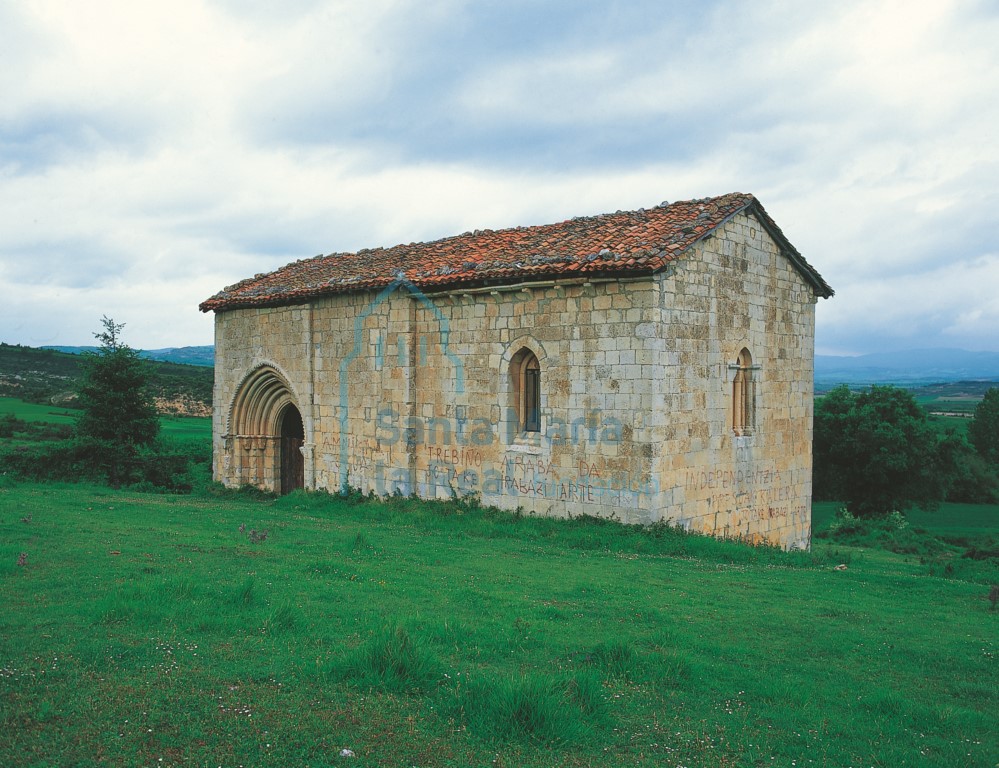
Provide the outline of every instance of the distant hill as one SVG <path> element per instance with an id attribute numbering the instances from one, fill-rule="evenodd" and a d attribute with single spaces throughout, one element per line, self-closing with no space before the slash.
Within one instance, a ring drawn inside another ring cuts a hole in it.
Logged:
<path id="1" fill-rule="evenodd" d="M 214 345 L 193 346 L 140 351 L 141 356 L 150 359 L 181 364 L 210 367 L 214 367 Z"/>
<path id="2" fill-rule="evenodd" d="M 81 376 L 81 357 L 79 353 L 70 353 L 51 348 L 35 348 L 0 343 L 0 395 L 15 397 L 31 402 L 57 402 L 71 407 L 75 399 Z M 147 362 L 149 378 L 149 388 L 160 412 L 202 416 L 210 415 L 215 369 L 202 365 L 183 364 L 150 359 Z M 83 352 L 87 348 L 69 348 Z M 211 347 L 202 348 L 211 351 Z"/>
<path id="3" fill-rule="evenodd" d="M 999 382 L 999 352 L 971 352 L 965 350 L 944 348 L 867 354 L 858 356 L 815 355 L 815 387 L 818 392 L 823 392 L 841 383 L 857 386 L 876 384 L 893 384 L 910 387 L 961 382 Z M 26 365 L 41 372 L 48 381 L 41 389 L 52 395 L 60 386 L 67 391 L 72 387 L 59 383 L 75 377 L 79 353 L 94 351 L 97 347 L 63 346 L 37 349 L 3 344 L 0 356 L 0 393 L 9 393 L 10 377 Z M 177 364 L 183 369 L 193 367 L 203 370 L 214 366 L 214 346 L 207 345 L 139 351 L 141 356 L 152 361 Z M 197 399 L 211 404 L 211 384 L 201 383 Z M 31 358 L 14 362 L 16 349 Z M 204 382 L 212 382 L 212 372 L 205 371 Z"/>
<path id="4" fill-rule="evenodd" d="M 167 348 L 152 350 L 138 350 L 141 357 L 148 359 L 181 364 L 201 366 L 214 366 L 214 348 L 211 344 L 206 346 L 192 346 L 176 348 Z M 79 354 L 96 351 L 97 347 L 91 346 L 45 346 L 40 349 L 48 349 L 70 354 Z"/>
<path id="5" fill-rule="evenodd" d="M 980 380 L 999 381 L 999 352 L 970 352 L 965 350 L 943 348 L 877 353 L 855 356 L 839 356 L 815 355 L 815 385 L 820 392 L 841 383 L 853 385 L 892 384 L 907 386 Z M 204 345 L 138 351 L 146 359 L 208 367 L 214 366 L 214 346 Z M 42 348 L 73 354 L 94 351 L 96 347 L 51 346 Z"/>
<path id="6" fill-rule="evenodd" d="M 964 350 L 943 348 L 867 354 L 855 357 L 815 355 L 815 386 L 821 390 L 842 383 L 859 385 L 876 384 L 895 384 L 908 386 L 976 380 L 999 381 L 999 352 L 971 352 Z"/>

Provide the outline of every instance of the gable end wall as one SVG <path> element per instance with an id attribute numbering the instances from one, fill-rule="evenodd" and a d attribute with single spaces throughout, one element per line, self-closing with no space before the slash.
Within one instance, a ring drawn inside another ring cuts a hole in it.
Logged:
<path id="1" fill-rule="evenodd" d="M 775 543 L 788 547 L 810 546 L 815 295 L 812 289 L 752 215 L 738 215 L 697 246 L 697 253 L 679 263 L 674 271 L 659 276 L 661 324 L 668 334 L 669 358 L 663 422 L 654 440 L 663 447 L 655 468 L 664 490 L 661 508 L 665 518 L 688 529 L 714 535 Z M 743 348 L 751 352 L 753 367 L 750 373 L 753 422 L 750 435 L 738 436 L 733 427 L 733 383 L 738 357 Z"/>

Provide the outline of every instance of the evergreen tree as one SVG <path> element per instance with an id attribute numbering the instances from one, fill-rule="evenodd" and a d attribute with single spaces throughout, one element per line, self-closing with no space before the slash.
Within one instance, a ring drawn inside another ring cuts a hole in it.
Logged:
<path id="1" fill-rule="evenodd" d="M 125 324 L 118 324 L 108 317 L 102 317 L 103 331 L 94 335 L 100 343 L 99 350 L 84 356 L 82 385 L 78 394 L 84 411 L 77 423 L 77 435 L 88 459 L 97 470 L 106 475 L 111 484 L 117 486 L 129 480 L 140 447 L 151 445 L 158 435 L 159 421 L 156 409 L 146 388 L 147 378 L 145 367 L 137 352 L 122 342 L 120 334 Z"/>

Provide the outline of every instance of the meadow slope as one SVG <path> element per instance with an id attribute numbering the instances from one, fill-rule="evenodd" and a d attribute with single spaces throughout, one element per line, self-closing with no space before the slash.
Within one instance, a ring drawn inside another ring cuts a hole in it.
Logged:
<path id="1" fill-rule="evenodd" d="M 221 493 L 183 497 L 111 491 L 105 488 L 0 481 L 0 764 L 7 766 L 91 765 L 332 766 L 993 766 L 999 754 L 995 724 L 999 612 L 990 610 L 987 585 L 936 576 L 917 558 L 817 543 L 815 553 L 784 553 L 681 535 L 667 529 L 635 530 L 604 522 L 536 520 L 459 505 L 295 494 L 278 500 Z"/>

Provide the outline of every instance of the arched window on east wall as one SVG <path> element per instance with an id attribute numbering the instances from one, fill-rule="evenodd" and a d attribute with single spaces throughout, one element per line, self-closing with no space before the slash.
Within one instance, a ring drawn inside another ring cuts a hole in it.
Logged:
<path id="1" fill-rule="evenodd" d="M 744 348 L 739 354 L 736 364 L 732 367 L 734 371 L 732 387 L 732 423 L 733 431 L 736 436 L 745 436 L 753 434 L 755 423 L 754 394 L 754 369 L 750 352 Z"/>
<path id="2" fill-rule="evenodd" d="M 519 351 L 511 362 L 511 375 L 515 409 L 520 432 L 541 432 L 541 373 L 539 361 L 534 353 L 525 348 Z"/>

